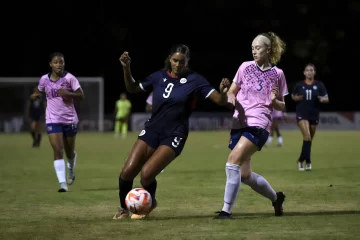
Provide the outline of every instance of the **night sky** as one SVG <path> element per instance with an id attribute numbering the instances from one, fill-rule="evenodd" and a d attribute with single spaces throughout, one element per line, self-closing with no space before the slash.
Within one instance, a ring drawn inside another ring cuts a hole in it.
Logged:
<path id="1" fill-rule="evenodd" d="M 358 24 L 358 14 L 360 6 L 356 1 L 326 1 L 327 5 L 319 1 L 284 1 L 267 0 L 263 1 L 172 1 L 167 2 L 137 1 L 123 2 L 87 1 L 85 5 L 68 1 L 39 3 L 14 3 L 1 17 L 3 28 L 2 41 L 1 76 L 40 77 L 48 71 L 48 56 L 55 51 L 60 51 L 65 55 L 66 69 L 77 77 L 86 76 L 102 76 L 105 80 L 105 111 L 110 114 L 114 108 L 114 102 L 125 89 L 122 69 L 118 59 L 122 52 L 128 50 L 132 59 L 132 71 L 135 79 L 140 80 L 163 67 L 163 63 L 172 45 L 178 43 L 186 44 L 191 50 L 190 68 L 205 76 L 217 89 L 222 77 L 233 78 L 242 61 L 252 60 L 251 51 L 251 42 L 258 33 L 274 30 L 287 44 L 287 51 L 278 66 L 284 70 L 290 91 L 297 80 L 303 80 L 303 68 L 309 61 L 317 66 L 317 79 L 323 81 L 328 90 L 331 104 L 321 108 L 325 111 L 347 111 L 360 110 L 360 103 L 351 100 L 356 93 L 349 81 L 359 81 L 344 73 L 345 66 L 356 57 L 355 48 L 345 43 L 355 31 Z M 133 111 L 143 111 L 147 93 L 128 94 L 133 104 Z M 223 110 L 206 100 L 198 106 L 198 111 Z M 288 111 L 294 111 L 295 104 L 287 96 Z"/>

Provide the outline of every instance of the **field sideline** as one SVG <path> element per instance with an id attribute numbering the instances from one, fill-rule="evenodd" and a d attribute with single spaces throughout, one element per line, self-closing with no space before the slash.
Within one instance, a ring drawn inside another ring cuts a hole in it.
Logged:
<path id="1" fill-rule="evenodd" d="M 159 205 L 147 220 L 134 220 L 116 221 L 111 218 L 118 210 L 118 175 L 129 151 L 138 133 L 130 133 L 127 139 L 115 139 L 111 133 L 79 133 L 77 141 L 78 162 L 76 180 L 69 193 L 57 193 L 58 185 L 53 166 L 52 152 L 46 134 L 40 149 L 31 149 L 31 137 L 27 134 L 0 134 L 0 239 L 125 239 L 155 239 L 159 240 L 172 239 L 321 239 L 360 239 L 360 160 L 360 132 L 352 131 L 318 131 L 312 148 L 313 172 L 298 172 L 296 162 L 302 143 L 301 134 L 297 131 L 283 131 L 285 146 L 278 148 L 275 144 L 254 155 L 253 162 L 253 170 L 266 178 L 276 190 L 285 192 L 287 196 L 284 206 L 285 213 L 284 217 L 274 217 L 271 202 L 254 192 L 247 186 L 243 185 L 234 209 L 234 220 L 214 220 L 215 212 L 221 210 L 225 183 L 225 162 L 229 151 L 227 147 L 229 132 L 191 132 L 182 155 L 158 176 L 158 186 L 157 197 Z M 134 187 L 140 186 L 138 177 L 134 183 Z"/>

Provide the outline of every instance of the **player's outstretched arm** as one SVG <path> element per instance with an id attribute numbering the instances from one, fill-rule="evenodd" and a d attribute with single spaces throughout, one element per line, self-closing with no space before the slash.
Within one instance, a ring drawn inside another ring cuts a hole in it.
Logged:
<path id="1" fill-rule="evenodd" d="M 136 93 L 141 91 L 141 89 L 138 83 L 137 84 L 132 75 L 130 67 L 131 59 L 128 52 L 125 51 L 120 57 L 120 59 L 119 59 L 123 67 L 124 74 L 124 78 L 127 91 L 130 93 Z"/>
<path id="2" fill-rule="evenodd" d="M 234 82 L 230 87 L 229 86 L 220 86 L 221 91 L 224 91 L 221 93 L 214 91 L 210 94 L 209 99 L 215 103 L 222 106 L 230 104 L 234 106 L 235 106 L 236 93 L 240 90 Z M 225 90 L 230 89 L 227 91 Z M 223 78 L 223 80 L 222 83 L 224 80 Z"/>

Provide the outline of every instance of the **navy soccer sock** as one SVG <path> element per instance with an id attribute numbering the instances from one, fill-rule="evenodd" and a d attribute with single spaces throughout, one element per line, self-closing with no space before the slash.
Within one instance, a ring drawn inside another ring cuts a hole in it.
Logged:
<path id="1" fill-rule="evenodd" d="M 119 192 L 120 204 L 121 208 L 126 209 L 127 209 L 125 201 L 127 195 L 132 189 L 133 185 L 133 181 L 127 181 L 119 177 Z"/>
<path id="2" fill-rule="evenodd" d="M 155 195 L 157 186 L 157 182 L 155 178 L 154 180 L 150 185 L 146 186 L 143 185 L 143 188 L 149 192 L 151 196 L 153 201 L 155 200 Z"/>
<path id="3" fill-rule="evenodd" d="M 308 163 L 311 163 L 310 154 L 311 156 L 311 147 L 312 141 L 303 141 L 302 150 L 301 155 L 299 160 L 301 161 L 301 162 L 305 160 L 307 164 Z"/>

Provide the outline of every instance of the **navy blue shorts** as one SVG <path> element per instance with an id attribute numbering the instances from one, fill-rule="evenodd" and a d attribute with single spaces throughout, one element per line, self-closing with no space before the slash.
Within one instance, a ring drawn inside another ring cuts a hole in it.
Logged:
<path id="1" fill-rule="evenodd" d="M 76 135 L 78 130 L 76 124 L 70 124 L 70 125 L 54 123 L 49 123 L 51 124 L 46 124 L 47 133 L 49 134 L 56 133 L 64 133 L 62 134 L 66 137 L 72 137 Z"/>
<path id="2" fill-rule="evenodd" d="M 157 133 L 147 128 L 144 129 L 146 130 L 142 130 L 138 137 L 138 139 L 142 140 L 148 144 L 151 148 L 155 149 L 162 145 L 168 146 L 172 148 L 175 152 L 177 157 L 178 156 L 180 155 L 184 147 L 185 143 L 187 139 L 186 137 L 181 137 L 173 135 L 170 136 Z"/>
<path id="3" fill-rule="evenodd" d="M 319 118 L 312 117 L 314 118 L 304 117 L 302 116 L 297 114 L 296 117 L 297 123 L 302 120 L 306 120 L 308 121 L 310 125 L 318 125 L 319 123 Z"/>
<path id="4" fill-rule="evenodd" d="M 258 127 L 245 127 L 247 128 L 236 129 L 232 129 L 230 133 L 230 140 L 229 145 L 228 147 L 232 150 L 236 145 L 242 136 L 245 137 L 257 146 L 259 150 L 260 151 L 265 144 L 269 136 L 269 132 L 266 130 L 262 128 Z"/>

